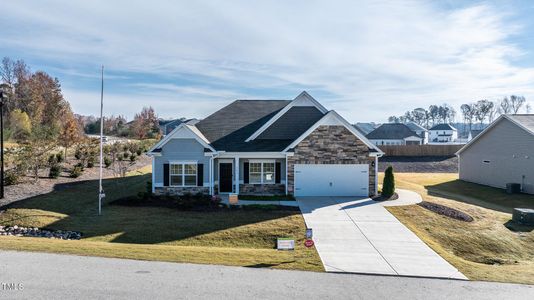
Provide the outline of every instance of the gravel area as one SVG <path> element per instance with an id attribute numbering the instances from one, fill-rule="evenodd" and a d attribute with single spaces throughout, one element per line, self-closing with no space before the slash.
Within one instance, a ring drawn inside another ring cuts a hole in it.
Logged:
<path id="1" fill-rule="evenodd" d="M 458 161 L 457 157 L 380 157 L 378 166 L 379 172 L 384 172 L 389 165 L 393 166 L 394 172 L 411 173 L 458 173 Z"/>
<path id="2" fill-rule="evenodd" d="M 68 173 L 63 172 L 59 178 L 53 179 L 45 177 L 49 171 L 43 170 L 40 175 L 41 176 L 36 182 L 33 177 L 27 177 L 23 179 L 23 182 L 15 185 L 5 187 L 5 198 L 0 200 L 0 207 L 1 207 L 10 203 L 28 198 L 52 192 L 57 184 L 66 184 L 98 179 L 99 175 L 99 165 L 97 164 L 92 168 L 86 168 L 82 175 L 77 178 L 72 178 L 68 177 Z M 151 158 L 145 155 L 141 155 L 138 159 L 129 169 L 134 170 L 151 164 Z M 103 168 L 103 174 L 104 178 L 114 177 L 112 169 Z"/>

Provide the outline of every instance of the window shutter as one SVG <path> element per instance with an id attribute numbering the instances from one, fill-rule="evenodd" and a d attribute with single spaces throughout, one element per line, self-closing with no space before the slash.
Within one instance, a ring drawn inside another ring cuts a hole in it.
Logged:
<path id="1" fill-rule="evenodd" d="M 169 165 L 168 163 L 163 165 L 163 173 L 164 171 L 163 178 L 163 185 L 165 186 L 169 186 L 169 177 L 170 173 L 169 169 Z"/>
<path id="2" fill-rule="evenodd" d="M 248 162 L 244 162 L 244 183 L 247 184 L 249 183 L 249 164 Z"/>
<path id="3" fill-rule="evenodd" d="M 281 164 L 280 162 L 276 162 L 275 167 L 275 183 L 281 183 Z"/>
<path id="4" fill-rule="evenodd" d="M 204 180 L 203 173 L 204 175 L 203 168 L 203 164 L 197 164 L 197 186 L 203 186 L 203 178 Z"/>

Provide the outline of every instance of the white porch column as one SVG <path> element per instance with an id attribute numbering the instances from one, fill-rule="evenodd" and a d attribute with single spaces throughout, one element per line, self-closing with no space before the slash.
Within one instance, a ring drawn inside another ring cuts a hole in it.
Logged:
<path id="1" fill-rule="evenodd" d="M 235 194 L 239 194 L 239 176 L 240 178 L 239 169 L 239 158 L 237 155 L 234 160 L 234 172 L 235 190 Z"/>
<path id="2" fill-rule="evenodd" d="M 210 195 L 214 195 L 213 172 L 213 166 L 214 160 L 213 156 L 211 156 L 209 162 L 210 162 L 209 169 L 209 191 Z"/>
<path id="3" fill-rule="evenodd" d="M 288 195 L 288 156 L 286 153 L 285 158 L 285 194 Z"/>

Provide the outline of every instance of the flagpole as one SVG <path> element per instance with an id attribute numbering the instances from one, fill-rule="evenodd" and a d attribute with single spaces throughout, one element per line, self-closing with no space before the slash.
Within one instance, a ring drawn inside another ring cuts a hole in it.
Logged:
<path id="1" fill-rule="evenodd" d="M 100 119 L 100 158 L 99 181 L 99 191 L 98 200 L 99 198 L 98 207 L 98 214 L 100 217 L 101 213 L 102 203 L 102 198 L 106 197 L 105 196 L 102 185 L 103 168 L 103 124 L 104 126 L 103 117 L 103 100 L 104 78 L 104 67 L 102 64 L 101 75 L 101 96 Z"/>

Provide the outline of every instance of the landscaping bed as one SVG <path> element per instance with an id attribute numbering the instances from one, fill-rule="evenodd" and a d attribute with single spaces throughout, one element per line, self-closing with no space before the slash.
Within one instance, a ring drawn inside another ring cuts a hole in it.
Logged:
<path id="1" fill-rule="evenodd" d="M 443 205 L 435 203 L 424 201 L 417 204 L 418 205 L 429 210 L 441 215 L 442 215 L 458 220 L 466 222 L 472 222 L 473 218 L 469 215 L 463 212 L 453 208 Z"/>

